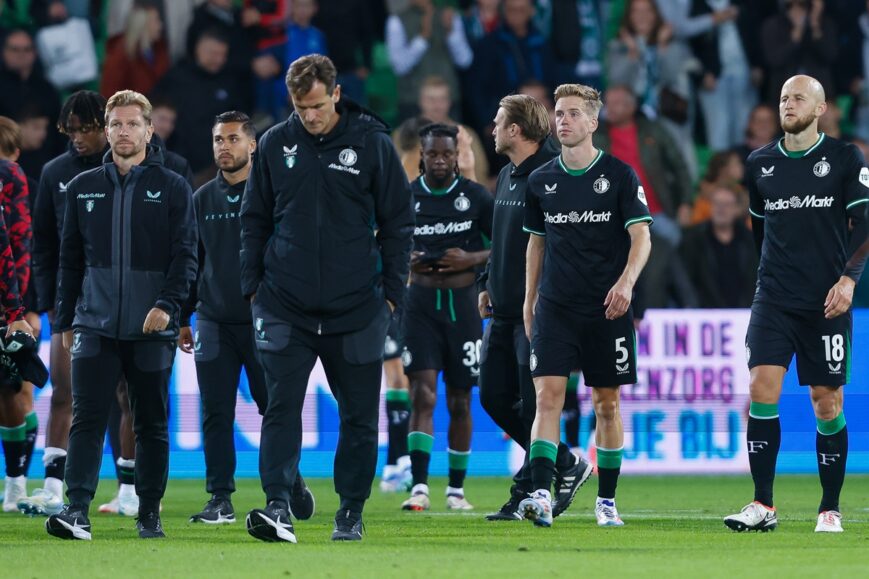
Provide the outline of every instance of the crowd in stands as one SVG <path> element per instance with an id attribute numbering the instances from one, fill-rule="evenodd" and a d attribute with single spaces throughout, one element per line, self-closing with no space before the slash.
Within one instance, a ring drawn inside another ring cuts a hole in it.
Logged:
<path id="1" fill-rule="evenodd" d="M 785 78 L 801 72 L 820 79 L 830 104 L 821 129 L 831 136 L 852 141 L 869 157 L 869 1 L 851 0 L 0 0 L 0 114 L 18 121 L 22 134 L 21 167 L 36 180 L 44 164 L 67 146 L 56 127 L 62 97 L 81 87 L 98 90 L 108 97 L 119 89 L 134 89 L 152 98 L 156 131 L 168 148 L 188 159 L 198 185 L 214 176 L 209 131 L 215 114 L 235 109 L 251 112 L 260 132 L 291 113 L 284 77 L 289 64 L 304 53 L 326 53 L 337 65 L 343 95 L 371 109 L 395 127 L 394 140 L 411 175 L 416 173 L 418 146 L 413 134 L 423 120 L 457 124 L 476 180 L 490 187 L 506 159 L 494 154 L 491 124 L 501 96 L 517 92 L 532 94 L 552 110 L 552 90 L 560 83 L 579 82 L 604 90 L 604 108 L 595 144 L 635 167 L 655 218 L 653 256 L 642 283 L 646 307 L 747 307 L 752 299 L 757 261 L 747 218 L 747 196 L 743 163 L 749 152 L 778 137 L 777 94 Z M 74 80 L 69 71 L 88 71 L 88 62 L 97 62 L 92 78 Z M 869 305 L 869 284 L 863 282 L 854 303 Z M 88 26 L 92 39 L 69 33 L 75 23 Z"/>

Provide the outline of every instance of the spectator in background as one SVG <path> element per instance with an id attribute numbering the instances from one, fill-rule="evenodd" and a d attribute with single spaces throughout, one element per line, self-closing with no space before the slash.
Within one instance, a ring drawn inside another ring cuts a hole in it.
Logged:
<path id="1" fill-rule="evenodd" d="M 338 70 L 337 84 L 341 85 L 343 95 L 362 105 L 366 103 L 365 83 L 372 66 L 372 49 L 376 35 L 372 9 L 368 0 L 320 0 L 318 11 L 313 23 L 325 36 L 330 58 Z"/>
<path id="2" fill-rule="evenodd" d="M 174 149 L 175 142 L 174 137 L 175 126 L 177 118 L 177 110 L 171 100 L 160 95 L 156 95 L 151 99 L 152 107 L 152 124 L 154 128 L 154 134 L 161 138 L 169 149 Z"/>
<path id="3" fill-rule="evenodd" d="M 215 170 L 211 146 L 211 126 L 216 115 L 227 110 L 241 110 L 244 102 L 243 90 L 228 65 L 229 42 L 218 31 L 210 30 L 199 35 L 194 48 L 194 60 L 185 60 L 174 66 L 161 80 L 155 89 L 155 93 L 169 99 L 175 104 L 177 113 L 174 151 L 187 159 L 195 176 L 194 183 L 199 186 L 213 177 Z"/>
<path id="4" fill-rule="evenodd" d="M 471 43 L 475 43 L 492 32 L 501 24 L 500 11 L 500 4 L 501 0 L 476 0 L 465 12 L 463 19 L 466 36 Z"/>
<path id="5" fill-rule="evenodd" d="M 751 109 L 758 102 L 758 89 L 763 77 L 760 49 L 758 18 L 751 9 L 753 3 L 736 0 L 692 0 L 692 15 L 720 13 L 729 9 L 737 11 L 737 18 L 724 21 L 692 39 L 692 49 L 704 68 L 699 95 L 699 99 L 705 123 L 707 144 L 714 151 L 722 151 L 736 146 L 742 139 Z"/>
<path id="6" fill-rule="evenodd" d="M 403 167 L 409 181 L 417 178 L 420 174 L 420 167 L 421 149 L 419 133 L 421 128 L 432 123 L 429 119 L 420 116 L 418 117 L 413 117 L 402 122 L 392 134 L 393 142 L 398 152 Z"/>
<path id="7" fill-rule="evenodd" d="M 36 54 L 33 39 L 26 30 L 16 29 L 8 33 L 3 42 L 2 59 L 0 70 L 0 114 L 14 119 L 21 118 L 23 110 L 27 107 L 35 107 L 49 117 L 49 135 L 44 146 L 51 152 L 51 157 L 58 153 L 62 147 L 59 135 L 54 127 L 60 110 L 60 96 L 56 89 L 44 76 L 36 61 Z"/>
<path id="8" fill-rule="evenodd" d="M 291 0 L 243 0 L 243 17 L 256 23 L 254 32 L 256 52 L 261 53 L 275 47 L 284 45 L 287 41 L 287 26 L 290 16 L 291 5 L 298 4 Z"/>
<path id="9" fill-rule="evenodd" d="M 743 163 L 751 152 L 764 146 L 769 143 L 780 135 L 780 128 L 777 111 L 770 105 L 766 103 L 760 103 L 751 111 L 745 133 L 744 141 L 735 149 Z"/>
<path id="10" fill-rule="evenodd" d="M 701 308 L 750 308 L 754 296 L 758 258 L 751 231 L 745 225 L 745 207 L 738 191 L 727 187 L 716 187 L 710 196 L 711 210 L 710 219 L 686 230 L 681 247 L 682 261 L 695 290 Z"/>
<path id="11" fill-rule="evenodd" d="M 411 0 L 404 8 L 397 10 L 388 17 L 386 25 L 386 42 L 390 63 L 397 77 L 399 118 L 408 118 L 418 113 L 418 98 L 421 86 L 426 79 L 435 76 L 442 78 L 448 85 L 452 102 L 460 103 L 459 79 L 455 68 L 466 70 L 473 62 L 473 54 L 466 38 L 460 15 L 451 7 L 434 6 L 434 0 Z"/>
<path id="12" fill-rule="evenodd" d="M 712 156 L 708 164 L 706 174 L 699 184 L 698 196 L 694 199 L 691 223 L 696 224 L 707 221 L 712 215 L 712 194 L 720 188 L 727 188 L 736 192 L 739 200 L 743 219 L 748 219 L 748 197 L 747 190 L 743 184 L 745 177 L 744 160 L 736 150 L 717 152 Z"/>
<path id="13" fill-rule="evenodd" d="M 503 0 L 503 23 L 480 41 L 475 48 L 474 61 L 468 95 L 474 111 L 475 128 L 485 134 L 491 134 L 492 121 L 498 109 L 498 103 L 503 96 L 514 93 L 521 83 L 531 78 L 539 80 L 551 88 L 553 75 L 551 71 L 552 61 L 549 44 L 542 34 L 532 25 L 535 8 L 531 0 Z"/>
<path id="14" fill-rule="evenodd" d="M 236 90 L 243 92 L 244 102 L 240 110 L 250 110 L 253 103 L 252 61 L 254 56 L 254 45 L 258 16 L 249 9 L 244 11 L 234 7 L 234 0 L 206 0 L 206 2 L 197 7 L 194 13 L 193 21 L 188 29 L 186 46 L 188 59 L 195 60 L 195 52 L 199 37 L 206 32 L 217 31 L 219 35 L 226 39 L 228 50 L 225 68 L 227 72 L 236 78 Z M 208 156 L 211 157 L 209 144 Z"/>
<path id="15" fill-rule="evenodd" d="M 628 0 L 617 38 L 613 39 L 608 47 L 607 70 L 608 84 L 630 87 L 646 117 L 657 120 L 673 135 L 689 170 L 690 180 L 696 179 L 697 165 L 693 143 L 692 116 L 693 106 L 689 73 L 699 70 L 699 63 L 684 44 L 673 41 L 673 29 L 661 16 L 652 0 Z"/>
<path id="16" fill-rule="evenodd" d="M 550 40 L 554 59 L 554 84 L 579 83 L 592 86 L 598 89 L 602 88 L 604 41 L 603 0 L 551 0 Z"/>
<path id="17" fill-rule="evenodd" d="M 779 13 L 768 18 L 763 24 L 761 32 L 762 49 L 769 68 L 768 99 L 770 103 L 778 102 L 780 88 L 789 77 L 798 74 L 804 74 L 816 78 L 824 88 L 828 97 L 834 95 L 832 69 L 837 53 L 836 27 L 832 19 L 824 15 L 824 0 L 786 0 Z"/>
<path id="18" fill-rule="evenodd" d="M 827 106 L 826 112 L 818 119 L 818 130 L 831 137 L 838 139 L 843 139 L 841 124 L 843 114 L 842 110 L 835 101 L 829 100 L 825 102 Z"/>
<path id="19" fill-rule="evenodd" d="M 293 0 L 290 23 L 285 28 L 286 41 L 282 44 L 265 49 L 254 59 L 254 72 L 257 77 L 257 112 L 267 115 L 269 123 L 261 121 L 269 126 L 286 118 L 289 111 L 289 96 L 285 81 L 285 73 L 290 63 L 303 56 L 310 54 L 328 55 L 323 33 L 311 24 L 318 8 L 318 0 Z"/>
<path id="20" fill-rule="evenodd" d="M 60 0 L 20 0 L 13 2 L 7 0 L 0 2 L 0 29 L 5 28 L 9 29 L 20 28 L 35 31 L 39 28 L 65 20 L 69 14 L 64 2 Z"/>
<path id="21" fill-rule="evenodd" d="M 16 160 L 28 177 L 39 178 L 43 166 L 54 157 L 54 152 L 47 145 L 50 122 L 48 115 L 36 105 L 26 105 L 19 114 L 17 121 L 21 136 L 20 155 Z"/>
<path id="22" fill-rule="evenodd" d="M 119 91 L 128 89 L 145 94 L 149 93 L 160 78 L 168 71 L 170 64 L 168 46 L 163 36 L 163 22 L 159 11 L 155 5 L 141 0 L 134 4 L 127 18 L 124 33 L 108 39 L 100 89 L 101 94 L 108 97 Z"/>
<path id="23" fill-rule="evenodd" d="M 439 123 L 459 127 L 460 131 L 458 142 L 460 160 L 469 153 L 464 148 L 469 147 L 475 160 L 475 169 L 472 174 L 462 173 L 466 177 L 484 185 L 488 184 L 489 176 L 489 166 L 481 139 L 473 129 L 457 122 L 451 118 L 452 103 L 450 91 L 450 87 L 444 79 L 433 75 L 424 80 L 419 90 L 418 105 L 420 112 L 420 116 L 434 123 Z M 412 180 L 419 176 L 418 171 L 409 179 Z M 396 133 L 393 133 L 393 141 L 396 142 Z"/>
<path id="24" fill-rule="evenodd" d="M 167 42 L 170 58 L 173 63 L 183 58 L 186 53 L 186 44 L 189 29 L 193 21 L 194 11 L 196 7 L 202 4 L 202 0 L 150 0 L 160 11 L 164 25 L 164 36 Z M 125 31 L 126 19 L 134 4 L 141 0 L 102 0 L 108 5 L 105 11 L 99 10 L 100 14 L 106 13 L 97 17 L 100 23 L 105 22 L 106 35 L 110 38 Z M 91 10 L 92 15 L 95 10 Z"/>
<path id="25" fill-rule="evenodd" d="M 521 84 L 517 89 L 517 93 L 530 96 L 543 105 L 547 110 L 550 120 L 550 127 L 551 135 L 556 135 L 555 116 L 555 112 L 554 103 L 552 99 L 552 94 L 544 84 L 534 79 L 529 79 Z"/>
<path id="26" fill-rule="evenodd" d="M 594 144 L 631 166 L 636 172 L 643 188 L 654 223 L 655 234 L 666 241 L 672 247 L 678 247 L 681 236 L 681 227 L 690 224 L 691 179 L 680 151 L 670 134 L 661 124 L 638 113 L 638 100 L 629 88 L 623 85 L 616 85 L 609 88 L 604 95 L 605 119 L 603 126 L 594 133 Z"/>

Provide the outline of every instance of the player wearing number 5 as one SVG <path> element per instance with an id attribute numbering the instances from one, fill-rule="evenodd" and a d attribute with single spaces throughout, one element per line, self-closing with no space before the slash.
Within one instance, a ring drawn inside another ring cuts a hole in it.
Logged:
<path id="1" fill-rule="evenodd" d="M 869 197 L 869 168 L 857 147 L 818 133 L 818 119 L 826 110 L 824 89 L 816 79 L 802 75 L 789 78 L 782 87 L 779 108 L 781 125 L 785 136 L 751 153 L 747 162 L 751 214 L 760 260 L 757 286 L 746 341 L 751 399 L 747 433 L 748 456 L 755 488 L 754 501 L 723 522 L 734 531 L 771 530 L 778 525 L 773 501 L 773 483 L 781 436 L 778 407 L 785 372 L 795 354 L 799 384 L 808 385 L 817 424 L 816 446 L 819 473 L 823 492 L 815 532 L 842 532 L 839 497 L 844 480 L 849 441 L 843 411 L 843 385 L 849 382 L 852 326 L 851 305 L 853 290 L 863 271 L 865 252 L 858 249 L 868 240 L 865 213 Z"/>
<path id="2" fill-rule="evenodd" d="M 410 384 L 412 409 L 409 428 L 408 443 L 413 481 L 412 494 L 401 506 L 406 510 L 423 511 L 430 507 L 427 479 L 433 442 L 433 411 L 435 406 L 438 374 L 443 369 L 450 417 L 448 448 L 449 480 L 447 491 L 447 508 L 465 510 L 472 508 L 464 496 L 463 484 L 469 459 L 472 425 L 470 410 L 470 390 L 479 378 L 479 351 L 482 335 L 482 324 L 478 313 L 474 269 L 486 263 L 489 253 L 484 247 L 482 234 L 491 239 L 494 199 L 483 187 L 459 175 L 457 161 L 457 129 L 448 125 L 432 124 L 420 130 L 421 146 L 420 177 L 411 183 L 416 214 L 416 224 L 411 265 L 411 280 L 403 321 L 404 349 L 402 359 Z"/>
<path id="3" fill-rule="evenodd" d="M 568 378 L 573 369 L 582 368 L 586 384 L 593 388 L 592 398 L 598 425 L 596 431 L 599 483 L 595 513 L 600 526 L 622 526 L 615 504 L 615 492 L 622 458 L 623 428 L 619 408 L 619 385 L 636 383 L 636 351 L 631 304 L 634 285 L 651 251 L 649 228 L 651 219 L 643 190 L 634 171 L 627 164 L 593 147 L 592 135 L 598 126 L 598 114 L 602 104 L 597 90 L 581 84 L 560 85 L 555 92 L 557 133 L 562 153 L 530 174 L 526 196 L 524 229 L 530 233 L 526 263 L 526 292 L 523 315 L 527 334 L 531 341 L 530 367 L 536 392 L 537 408 L 531 433 L 530 460 L 533 493 L 520 503 L 519 511 L 540 526 L 550 526 L 553 520 L 551 490 L 560 433 L 560 420 Z"/>

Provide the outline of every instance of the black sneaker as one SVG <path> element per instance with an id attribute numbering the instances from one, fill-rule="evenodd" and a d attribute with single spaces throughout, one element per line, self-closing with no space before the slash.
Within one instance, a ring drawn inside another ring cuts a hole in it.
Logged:
<path id="1" fill-rule="evenodd" d="M 190 517 L 189 522 L 193 523 L 200 522 L 208 524 L 230 524 L 236 522 L 233 506 L 229 498 L 215 495 L 206 504 L 202 511 Z"/>
<path id="2" fill-rule="evenodd" d="M 64 539 L 91 540 L 91 525 L 86 512 L 86 509 L 80 505 L 66 505 L 60 513 L 49 516 L 45 524 L 46 530 L 50 535 Z"/>
<path id="3" fill-rule="evenodd" d="M 138 530 L 140 538 L 144 539 L 165 538 L 165 534 L 163 530 L 159 514 L 158 512 L 149 512 L 138 516 L 136 526 Z"/>
<path id="4" fill-rule="evenodd" d="M 331 538 L 332 541 L 362 541 L 363 525 L 361 513 L 344 509 L 340 509 L 336 514 L 334 529 Z"/>
<path id="5" fill-rule="evenodd" d="M 523 515 L 519 510 L 519 504 L 523 498 L 527 497 L 527 493 L 517 492 L 514 487 L 511 491 L 511 495 L 508 501 L 497 512 L 486 515 L 486 520 L 491 521 L 520 521 L 524 519 Z"/>
<path id="6" fill-rule="evenodd" d="M 290 499 L 290 510 L 292 515 L 298 520 L 306 520 L 311 518 L 315 510 L 315 500 L 313 494 L 307 486 L 301 474 L 298 474 L 291 490 Z"/>
<path id="7" fill-rule="evenodd" d="M 562 471 L 555 471 L 554 490 L 552 509 L 553 509 L 552 516 L 556 517 L 563 513 L 569 507 L 573 500 L 578 489 L 585 483 L 592 474 L 593 468 L 589 462 L 582 458 L 578 457 L 574 465 Z"/>
<path id="8" fill-rule="evenodd" d="M 255 509 L 249 512 L 246 518 L 246 525 L 249 534 L 257 539 L 268 542 L 282 542 L 297 543 L 293 527 L 288 510 L 282 502 L 272 500 L 263 510 Z"/>

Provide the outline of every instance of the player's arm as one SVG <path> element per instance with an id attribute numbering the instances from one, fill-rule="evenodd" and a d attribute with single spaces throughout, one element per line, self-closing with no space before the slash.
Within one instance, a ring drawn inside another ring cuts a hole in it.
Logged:
<path id="1" fill-rule="evenodd" d="M 534 312 L 538 297 L 538 290 L 542 269 L 545 245 L 545 223 L 544 214 L 540 205 L 538 196 L 533 193 L 536 185 L 536 179 L 529 179 L 528 187 L 526 191 L 526 204 L 523 229 L 526 233 L 531 233 L 526 251 L 526 292 L 523 310 L 523 317 L 527 338 L 531 340 Z"/>
<path id="2" fill-rule="evenodd" d="M 651 242 L 648 220 L 630 224 L 627 229 L 631 239 L 631 245 L 626 266 L 616 283 L 609 291 L 605 299 L 604 304 L 607 308 L 605 315 L 607 319 L 612 320 L 619 318 L 626 313 L 630 305 L 635 284 L 647 262 L 651 251 Z"/>
<path id="3" fill-rule="evenodd" d="M 39 312 L 48 311 L 54 307 L 54 299 L 56 291 L 60 241 L 57 231 L 57 223 L 51 182 L 43 171 L 39 184 L 34 206 L 32 223 L 33 237 L 32 272 L 36 286 Z"/>
<path id="4" fill-rule="evenodd" d="M 490 249 L 484 249 L 473 252 L 467 252 L 459 248 L 449 248 L 438 262 L 438 271 L 442 273 L 452 273 L 466 271 L 486 264 L 490 254 Z M 481 234 L 491 240 L 492 232 L 492 223 L 494 207 L 494 199 L 489 192 L 479 185 L 474 201 L 482 206 L 477 219 L 477 224 Z"/>
<path id="5" fill-rule="evenodd" d="M 242 295 L 252 302 L 264 274 L 264 262 L 265 248 L 274 231 L 274 199 L 268 167 L 268 150 L 267 137 L 262 137 L 257 148 L 258 154 L 253 157 L 252 168 L 243 194 L 240 214 L 241 228 L 240 270 Z"/>
<path id="6" fill-rule="evenodd" d="M 846 210 L 849 223 L 849 258 L 839 280 L 829 291 L 825 300 L 825 317 L 830 319 L 847 312 L 851 307 L 854 289 L 863 272 L 869 250 L 869 226 L 867 226 L 867 211 L 869 211 L 869 169 L 859 150 L 854 146 L 850 147 L 854 161 L 849 171 L 851 173 L 845 186 L 845 198 Z"/>
<path id="7" fill-rule="evenodd" d="M 68 185 L 63 227 L 61 236 L 58 279 L 55 306 L 55 315 L 52 333 L 64 333 L 71 331 L 76 303 L 81 295 L 85 266 L 84 241 L 79 225 L 77 197 L 77 178 Z M 64 345 L 71 344 L 71 337 L 64 337 Z"/>

